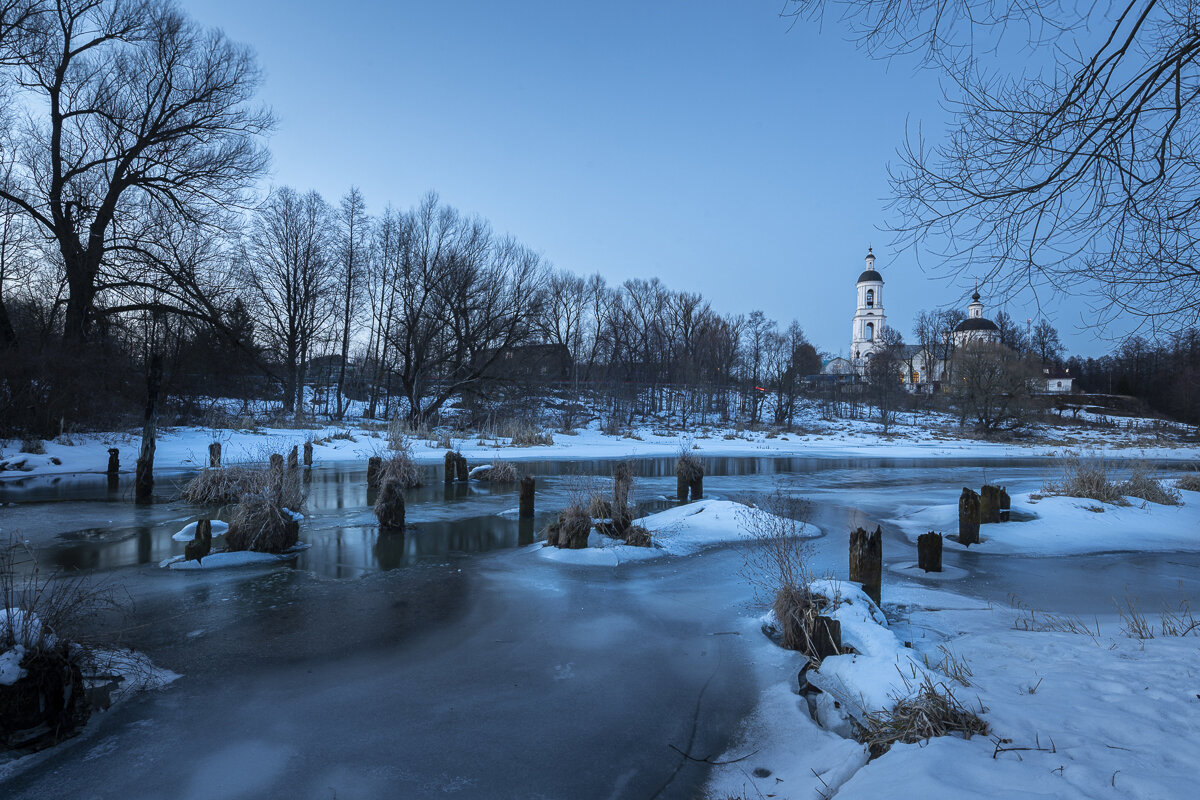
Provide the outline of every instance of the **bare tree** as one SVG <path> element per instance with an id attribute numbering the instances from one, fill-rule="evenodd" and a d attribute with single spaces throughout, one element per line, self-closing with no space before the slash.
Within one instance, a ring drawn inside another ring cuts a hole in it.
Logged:
<path id="1" fill-rule="evenodd" d="M 951 131 L 936 145 L 915 137 L 903 146 L 903 166 L 892 174 L 900 221 L 895 225 L 901 241 L 937 251 L 954 270 L 983 268 L 1006 288 L 1043 285 L 1092 289 L 1108 302 L 1110 309 L 1174 328 L 1195 324 L 1200 312 L 1200 205 L 1194 201 L 1200 186 L 1199 92 L 1200 6 L 1191 0 L 1123 0 L 1118 3 L 1064 3 L 1036 0 L 790 0 L 789 13 L 809 16 L 833 7 L 844 13 L 864 46 L 875 56 L 914 55 L 949 79 L 948 100 L 957 113 Z M 976 55 L 1014 46 L 1030 45 L 1016 76 L 994 72 L 995 60 L 976 59 Z"/>
<path id="2" fill-rule="evenodd" d="M 332 317 L 335 304 L 331 302 L 336 291 L 335 231 L 330 207 L 316 191 L 301 195 L 287 186 L 274 191 L 255 214 L 243 250 L 243 278 L 256 299 L 262 324 L 259 329 L 267 338 L 272 351 L 282 360 L 285 377 L 283 400 L 285 412 L 302 411 L 306 367 L 319 333 Z"/>
<path id="3" fill-rule="evenodd" d="M 959 407 L 960 420 L 965 424 L 970 421 L 979 432 L 992 434 L 1000 430 L 1017 428 L 1026 423 L 1033 408 L 1034 384 L 1040 372 L 1021 355 L 1001 345 L 987 342 L 972 342 L 959 350 L 956 354 L 951 377 L 951 393 Z"/>
<path id="4" fill-rule="evenodd" d="M 337 217 L 338 227 L 338 255 L 340 272 L 341 338 L 340 360 L 336 392 L 336 417 L 341 420 L 345 415 L 344 395 L 353 323 L 355 319 L 356 300 L 362 295 L 362 287 L 368 254 L 370 219 L 366 213 L 366 203 L 358 187 L 352 187 L 342 199 Z"/>
<path id="5" fill-rule="evenodd" d="M 204 221 L 208 207 L 238 205 L 265 168 L 268 158 L 258 138 L 272 126 L 270 113 L 251 104 L 261 78 L 250 50 L 228 41 L 219 31 L 202 29 L 166 0 L 59 0 L 36 3 L 20 34 L 0 40 L 0 60 L 12 66 L 1 71 L 14 100 L 30 110 L 26 123 L 3 130 L 0 150 L 13 156 L 14 169 L 0 186 L 0 198 L 23 211 L 55 243 L 69 291 L 64 318 L 64 340 L 77 343 L 88 340 L 101 286 L 120 287 L 123 275 L 112 273 L 115 255 L 138 249 L 144 226 L 127 222 L 164 212 L 196 223 Z"/>
<path id="6" fill-rule="evenodd" d="M 884 435 L 888 434 L 896 419 L 900 404 L 905 392 L 902 383 L 902 375 L 906 368 L 904 357 L 904 345 L 902 336 L 898 330 L 889 326 L 884 326 L 877 336 L 882 345 L 876 349 L 869 360 L 866 373 L 870 397 L 873 403 Z"/>
<path id="7" fill-rule="evenodd" d="M 1039 357 L 1042 364 L 1056 363 L 1065 351 L 1058 332 L 1048 320 L 1042 319 L 1032 328 L 1030 335 L 1030 350 Z"/>

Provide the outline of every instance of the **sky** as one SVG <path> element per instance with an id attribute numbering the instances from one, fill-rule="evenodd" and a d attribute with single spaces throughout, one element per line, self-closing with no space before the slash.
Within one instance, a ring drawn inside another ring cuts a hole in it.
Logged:
<path id="1" fill-rule="evenodd" d="M 583 275 L 599 272 L 613 285 L 631 278 L 659 277 L 668 288 L 702 293 L 720 313 L 764 312 L 783 326 L 797 319 L 819 349 L 835 354 L 848 351 L 856 282 L 870 245 L 884 278 L 887 320 L 911 340 L 912 320 L 921 309 L 965 305 L 972 288 L 969 274 L 955 284 L 918 267 L 915 254 L 890 249 L 887 168 L 909 129 L 936 135 L 947 124 L 936 76 L 905 62 L 874 61 L 856 49 L 837 22 L 793 24 L 779 15 L 783 0 L 648 0 L 587 3 L 516 0 L 286 2 L 279 0 L 180 0 L 193 17 L 254 48 L 267 77 L 259 95 L 277 113 L 270 184 L 317 190 L 333 203 L 354 184 L 363 191 L 371 212 L 411 206 L 430 189 L 463 212 L 480 215 L 561 267 Z M 1112 346 L 1086 327 L 1085 304 L 1042 296 L 1041 311 L 1059 328 L 1070 352 L 1098 356 Z M 1022 297 L 1004 306 L 1015 319 L 1038 316 L 1031 298 Z M 989 317 L 1004 304 L 985 296 Z"/>

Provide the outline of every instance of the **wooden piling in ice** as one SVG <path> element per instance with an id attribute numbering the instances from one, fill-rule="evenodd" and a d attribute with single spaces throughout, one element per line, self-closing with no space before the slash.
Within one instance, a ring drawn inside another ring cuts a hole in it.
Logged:
<path id="1" fill-rule="evenodd" d="M 862 585 L 863 591 L 879 606 L 881 602 L 882 549 L 882 527 L 877 527 L 876 531 L 869 534 L 865 529 L 859 528 L 850 534 L 849 562 L 849 579 Z"/>

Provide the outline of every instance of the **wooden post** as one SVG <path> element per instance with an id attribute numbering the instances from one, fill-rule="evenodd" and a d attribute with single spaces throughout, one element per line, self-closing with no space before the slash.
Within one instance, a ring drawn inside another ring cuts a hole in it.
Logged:
<path id="1" fill-rule="evenodd" d="M 208 445 L 209 465 L 212 468 L 217 468 L 221 467 L 222 455 L 222 446 L 220 442 L 213 442 Z"/>
<path id="2" fill-rule="evenodd" d="M 918 567 L 926 572 L 942 572 L 942 557 L 943 543 L 941 533 L 931 532 L 919 535 L 917 544 L 918 554 Z"/>
<path id="3" fill-rule="evenodd" d="M 979 530 L 981 514 L 981 505 L 979 496 L 971 489 L 964 487 L 959 502 L 959 543 L 965 546 L 979 542 Z"/>
<path id="4" fill-rule="evenodd" d="M 621 461 L 616 466 L 614 476 L 614 500 L 611 515 L 614 530 L 617 535 L 623 538 L 633 522 L 628 505 L 628 498 L 633 480 L 631 465 L 626 461 Z"/>
<path id="5" fill-rule="evenodd" d="M 882 540 L 881 526 L 876 531 L 870 534 L 860 527 L 850 534 L 849 571 L 849 581 L 861 583 L 864 591 L 878 606 L 881 602 Z"/>
<path id="6" fill-rule="evenodd" d="M 109 448 L 108 451 L 109 458 L 107 468 L 107 474 L 111 476 L 116 475 L 119 471 L 119 448 Z"/>
<path id="7" fill-rule="evenodd" d="M 306 441 L 304 445 L 303 460 L 304 465 L 311 468 L 313 464 L 313 443 L 310 441 Z"/>
<path id="8" fill-rule="evenodd" d="M 677 473 L 677 500 L 681 503 L 687 502 L 688 499 L 689 485 L 687 478 L 683 475 Z"/>
<path id="9" fill-rule="evenodd" d="M 373 510 L 382 529 L 390 531 L 404 530 L 405 526 L 405 503 L 401 486 L 399 480 L 389 479 L 383 484 Z"/>
<path id="10" fill-rule="evenodd" d="M 444 481 L 448 484 L 454 482 L 455 478 L 457 459 L 456 454 L 452 451 L 447 451 L 444 457 L 444 473 L 445 471 Z"/>
<path id="11" fill-rule="evenodd" d="M 703 492 L 703 470 L 701 468 L 697 476 L 692 481 L 690 487 L 690 498 L 693 502 L 701 499 Z"/>
<path id="12" fill-rule="evenodd" d="M 811 637 L 812 653 L 808 654 L 820 661 L 827 657 L 841 654 L 842 650 L 840 621 L 831 617 L 817 616 L 814 622 L 814 627 Z"/>
<path id="13" fill-rule="evenodd" d="M 367 478 L 367 482 L 368 488 L 378 488 L 379 473 L 382 468 L 382 458 L 378 456 L 373 456 L 368 459 Z"/>
<path id="14" fill-rule="evenodd" d="M 456 454 L 456 463 L 457 479 L 462 482 L 466 482 L 469 481 L 469 467 L 466 457 L 460 454 Z"/>
<path id="15" fill-rule="evenodd" d="M 981 490 L 980 497 L 980 524 L 986 524 L 998 523 L 1000 519 L 1000 487 L 992 485 L 984 485 Z"/>
<path id="16" fill-rule="evenodd" d="M 210 553 L 212 540 L 211 529 L 211 520 L 207 519 L 198 520 L 193 540 L 185 545 L 185 560 L 196 560 L 202 563 L 202 558 Z"/>
<path id="17" fill-rule="evenodd" d="M 535 514 L 534 508 L 535 490 L 535 479 L 531 476 L 526 475 L 522 478 L 520 484 L 519 518 L 524 519 L 533 518 Z"/>
<path id="18" fill-rule="evenodd" d="M 1010 521 L 1011 505 L 1011 499 L 1004 486 L 999 489 L 999 522 L 1006 522 Z"/>
<path id="19" fill-rule="evenodd" d="M 287 458 L 287 469 L 290 471 L 298 469 L 299 463 L 298 446 L 293 446 L 290 451 Z"/>

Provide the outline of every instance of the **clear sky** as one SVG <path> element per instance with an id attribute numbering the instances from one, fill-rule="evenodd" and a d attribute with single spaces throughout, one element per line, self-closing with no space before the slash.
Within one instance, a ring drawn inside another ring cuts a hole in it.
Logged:
<path id="1" fill-rule="evenodd" d="M 599 272 L 612 283 L 657 276 L 669 287 L 701 292 L 722 313 L 761 310 L 784 325 L 797 318 L 817 347 L 834 353 L 848 350 L 855 286 L 868 245 L 874 245 L 884 279 L 887 320 L 911 340 L 911 321 L 920 309 L 966 302 L 970 278 L 956 286 L 921 272 L 911 254 L 894 255 L 887 246 L 887 168 L 909 125 L 937 135 L 945 124 L 936 77 L 905 62 L 874 62 L 856 50 L 836 23 L 794 25 L 779 16 L 781 0 L 615 0 L 589 4 L 559 0 L 424 0 L 316 2 L 272 0 L 180 0 L 193 17 L 255 47 L 267 77 L 261 96 L 278 114 L 272 183 L 319 190 L 333 203 L 352 185 L 360 186 L 373 213 L 389 204 L 407 209 L 428 189 L 465 212 L 481 214 L 561 267 L 583 274 Z M 1072 352 L 1098 356 L 1111 345 L 1080 329 L 1082 304 L 1042 301 Z M 1020 320 L 1037 314 L 1030 306 L 1010 302 L 1008 312 Z"/>

